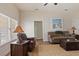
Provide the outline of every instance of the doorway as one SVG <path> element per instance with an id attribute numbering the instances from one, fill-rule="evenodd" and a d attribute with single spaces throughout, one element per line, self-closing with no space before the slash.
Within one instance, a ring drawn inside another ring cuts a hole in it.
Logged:
<path id="1" fill-rule="evenodd" d="M 42 26 L 42 21 L 34 21 L 34 34 L 37 40 L 38 39 L 43 39 L 43 32 L 42 29 L 43 31 Z"/>

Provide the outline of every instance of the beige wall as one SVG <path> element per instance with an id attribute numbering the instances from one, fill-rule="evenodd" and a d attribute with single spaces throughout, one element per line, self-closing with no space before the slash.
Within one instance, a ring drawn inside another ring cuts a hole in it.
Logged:
<path id="1" fill-rule="evenodd" d="M 79 12 L 76 14 L 75 15 L 73 19 L 72 17 L 72 26 L 75 26 L 76 30 L 75 31 L 76 34 L 79 34 Z"/>
<path id="2" fill-rule="evenodd" d="M 0 3 L 0 13 L 3 13 L 4 14 L 17 20 L 19 20 L 19 12 L 15 5 L 14 4 L 6 3 Z"/>
<path id="3" fill-rule="evenodd" d="M 21 12 L 21 24 L 23 27 L 28 37 L 34 37 L 34 21 L 42 21 L 43 23 L 43 37 L 44 41 L 48 41 L 48 37 L 47 34 L 49 31 L 53 31 L 52 24 L 52 19 L 56 17 L 61 18 L 64 20 L 64 28 L 62 29 L 67 30 L 72 26 L 71 20 L 72 22 L 71 18 L 72 16 L 70 14 L 66 13 L 62 14 L 54 13 L 49 14 L 51 13 L 45 13 L 31 12 Z"/>

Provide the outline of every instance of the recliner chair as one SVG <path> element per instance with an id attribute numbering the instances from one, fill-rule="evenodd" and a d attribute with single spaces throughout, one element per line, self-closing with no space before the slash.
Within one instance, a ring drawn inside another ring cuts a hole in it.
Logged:
<path id="1" fill-rule="evenodd" d="M 18 35 L 17 35 L 19 40 L 23 41 L 28 40 L 29 40 L 28 45 L 28 50 L 31 51 L 35 48 L 36 42 L 34 37 L 28 38 L 27 37 L 25 33 L 18 33 Z"/>

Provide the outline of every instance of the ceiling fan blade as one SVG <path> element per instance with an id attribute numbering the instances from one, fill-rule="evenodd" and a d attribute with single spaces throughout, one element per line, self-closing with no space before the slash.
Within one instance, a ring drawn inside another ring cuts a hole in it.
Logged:
<path id="1" fill-rule="evenodd" d="M 58 3 L 54 3 L 54 5 L 58 5 Z"/>
<path id="2" fill-rule="evenodd" d="M 49 3 L 45 3 L 44 6 L 45 6 Z"/>

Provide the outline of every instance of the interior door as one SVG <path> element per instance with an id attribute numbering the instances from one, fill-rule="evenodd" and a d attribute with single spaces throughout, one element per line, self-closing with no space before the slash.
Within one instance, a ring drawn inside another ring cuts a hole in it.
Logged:
<path id="1" fill-rule="evenodd" d="M 43 37 L 42 25 L 42 21 L 34 21 L 34 34 L 37 39 L 42 39 Z"/>

